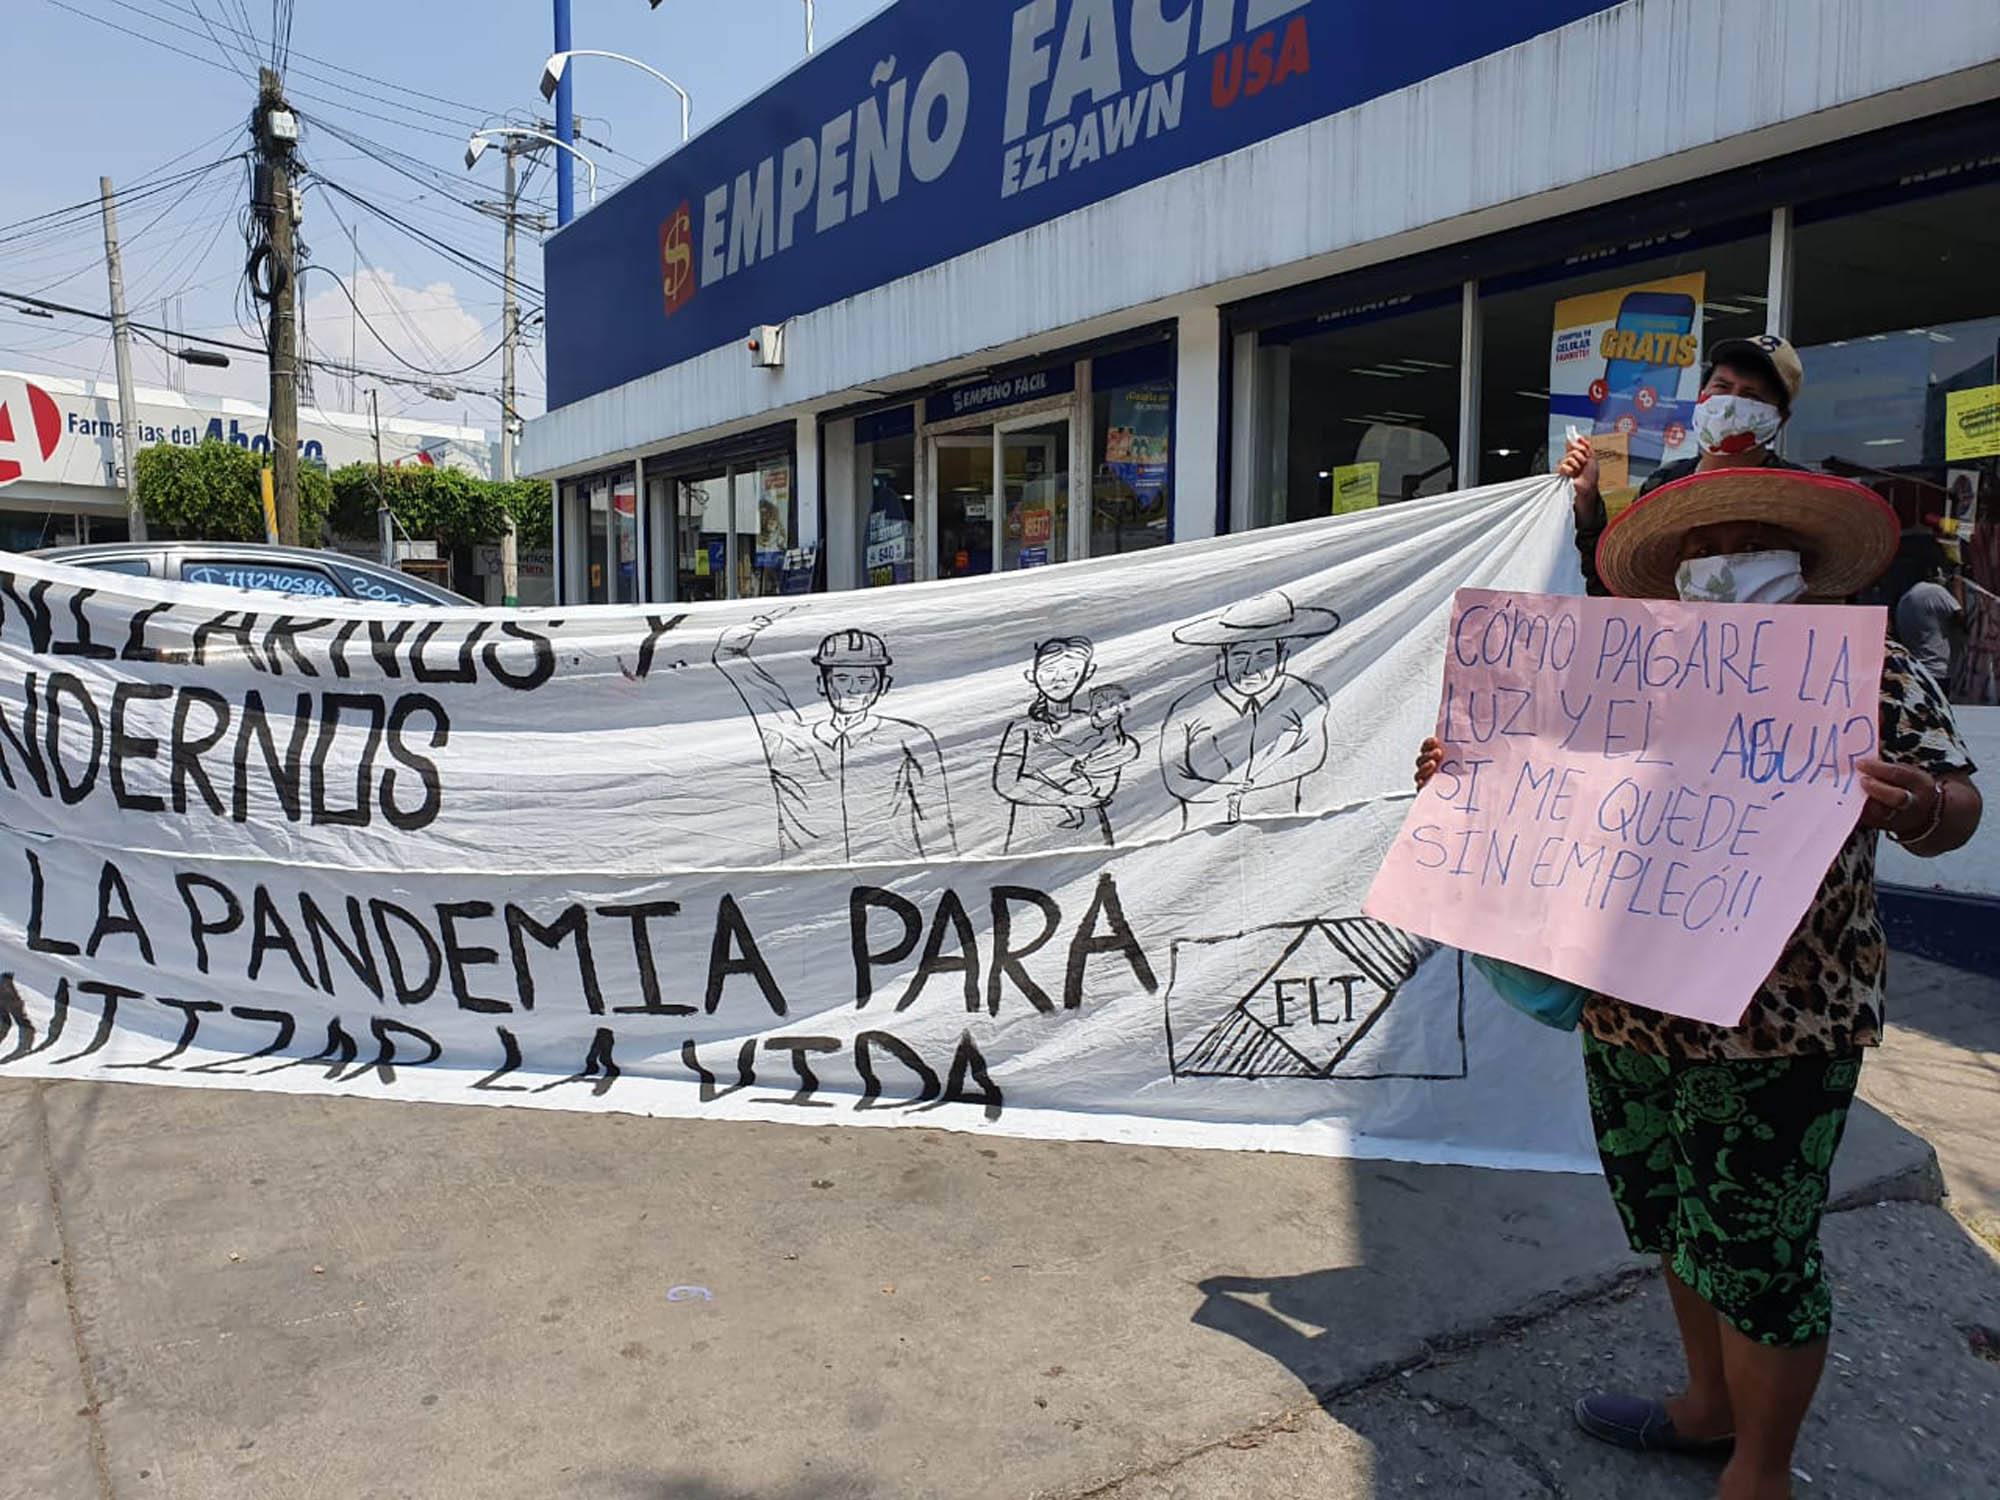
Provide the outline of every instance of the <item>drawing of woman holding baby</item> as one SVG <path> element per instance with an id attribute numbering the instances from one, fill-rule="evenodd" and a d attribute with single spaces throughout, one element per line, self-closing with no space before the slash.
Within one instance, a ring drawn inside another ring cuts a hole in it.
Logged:
<path id="1" fill-rule="evenodd" d="M 994 766 L 994 790 L 1010 804 L 1006 853 L 1069 847 L 1096 842 L 1110 847 L 1115 842 L 1108 813 L 1124 768 L 1140 756 L 1140 745 L 1123 726 L 1130 695 L 1112 683 L 1086 689 L 1095 673 L 1094 646 L 1088 638 L 1068 635 L 1038 643 L 1026 676 L 1037 694 L 1026 714 L 1007 723 Z"/>

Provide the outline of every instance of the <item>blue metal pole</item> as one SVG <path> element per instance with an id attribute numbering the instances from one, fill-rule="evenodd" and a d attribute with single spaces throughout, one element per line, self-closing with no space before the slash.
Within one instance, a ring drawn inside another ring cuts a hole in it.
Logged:
<path id="1" fill-rule="evenodd" d="M 567 145 L 574 145 L 574 113 L 572 87 L 573 64 L 562 70 L 555 95 L 556 131 L 558 139 Z M 558 151 L 557 170 L 557 225 L 567 224 L 574 216 L 574 155 L 569 151 Z M 571 0 L 554 0 L 554 50 L 559 53 L 571 50 Z"/>

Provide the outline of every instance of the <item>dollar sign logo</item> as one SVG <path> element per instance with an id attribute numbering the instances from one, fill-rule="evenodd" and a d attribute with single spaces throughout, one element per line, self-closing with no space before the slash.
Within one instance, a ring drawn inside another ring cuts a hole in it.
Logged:
<path id="1" fill-rule="evenodd" d="M 660 257 L 665 315 L 670 319 L 692 296 L 696 287 L 691 232 L 691 204 L 685 200 L 660 228 Z"/>

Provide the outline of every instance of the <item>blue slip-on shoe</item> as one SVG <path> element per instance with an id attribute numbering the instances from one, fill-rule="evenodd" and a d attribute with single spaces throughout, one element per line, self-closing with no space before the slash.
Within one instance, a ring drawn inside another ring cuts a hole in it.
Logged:
<path id="1" fill-rule="evenodd" d="M 1573 1410 L 1575 1422 L 1586 1434 L 1611 1445 L 1638 1452 L 1667 1452 L 1702 1457 L 1726 1457 L 1734 1450 L 1734 1434 L 1708 1439 L 1690 1439 L 1678 1433 L 1663 1404 L 1646 1398 L 1614 1393 L 1599 1393 L 1578 1400 Z"/>

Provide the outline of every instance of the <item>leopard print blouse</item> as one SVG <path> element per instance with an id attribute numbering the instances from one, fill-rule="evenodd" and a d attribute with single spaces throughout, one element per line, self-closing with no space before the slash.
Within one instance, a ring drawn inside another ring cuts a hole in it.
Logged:
<path id="1" fill-rule="evenodd" d="M 1880 1043 L 1884 1018 L 1883 996 L 1887 949 L 1874 886 L 1878 833 L 1857 828 L 1835 859 L 1812 904 L 1738 1026 L 1728 1028 L 1667 1015 L 1599 994 L 1585 1004 L 1583 1029 L 1604 1042 L 1638 1052 L 1693 1061 L 1841 1054 Z M 1975 768 L 1956 727 L 1947 698 L 1933 678 L 1894 640 L 1887 643 L 1882 689 L 1882 759 L 1917 766 L 1934 775 L 1972 772 Z"/>

